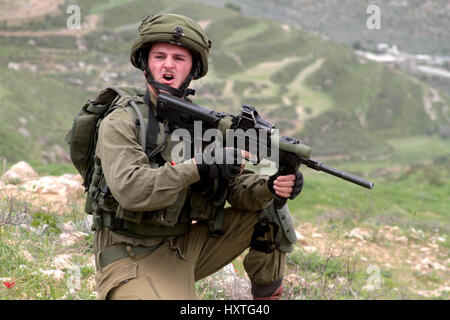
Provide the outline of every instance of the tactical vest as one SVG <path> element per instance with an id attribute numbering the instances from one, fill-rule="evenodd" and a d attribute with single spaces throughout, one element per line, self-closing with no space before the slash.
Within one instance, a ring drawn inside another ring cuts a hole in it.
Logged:
<path id="1" fill-rule="evenodd" d="M 188 188 L 179 193 L 176 200 L 171 206 L 158 210 L 145 212 L 128 210 L 124 208 L 115 200 L 108 187 L 101 166 L 101 160 L 94 156 L 94 173 L 88 189 L 88 197 L 86 210 L 94 215 L 94 222 L 93 229 L 97 230 L 104 226 L 108 227 L 116 232 L 138 238 L 174 236 L 183 234 L 189 231 L 192 220 L 209 220 L 211 236 L 221 236 L 221 224 L 223 220 L 223 209 L 228 189 L 218 189 L 217 184 L 212 186 L 216 201 L 209 201 L 199 193 Z M 162 164 L 153 160 L 158 153 L 164 161 L 171 163 L 172 150 L 180 141 L 173 141 L 167 125 L 156 121 L 153 115 L 149 115 L 149 109 L 142 95 L 117 97 L 110 109 L 109 113 L 119 108 L 124 108 L 132 117 L 138 129 L 138 141 L 142 142 L 143 134 L 147 130 L 141 130 L 141 121 L 144 120 L 144 129 L 158 122 L 159 130 L 156 140 L 156 147 L 149 160 L 151 168 L 158 168 Z M 137 111 L 142 114 L 142 118 L 138 115 Z M 134 107 L 130 106 L 134 101 Z"/>

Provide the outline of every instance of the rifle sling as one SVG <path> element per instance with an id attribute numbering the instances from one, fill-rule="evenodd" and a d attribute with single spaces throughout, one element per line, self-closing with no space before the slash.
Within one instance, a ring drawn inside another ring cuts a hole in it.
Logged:
<path id="1" fill-rule="evenodd" d="M 146 103 L 149 109 L 148 114 L 148 123 L 146 133 L 146 141 L 145 152 L 148 157 L 157 146 L 157 139 L 159 132 L 159 123 L 152 109 L 148 90 L 147 90 L 144 96 L 144 100 Z"/>

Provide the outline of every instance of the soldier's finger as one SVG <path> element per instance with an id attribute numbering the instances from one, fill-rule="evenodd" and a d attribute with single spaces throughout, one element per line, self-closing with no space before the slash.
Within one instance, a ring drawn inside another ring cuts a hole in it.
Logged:
<path id="1" fill-rule="evenodd" d="M 296 177 L 295 175 L 291 174 L 289 175 L 285 175 L 277 177 L 277 179 L 275 180 L 282 181 L 294 181 Z"/>
<path id="2" fill-rule="evenodd" d="M 293 189 L 292 187 L 282 187 L 274 185 L 274 190 L 284 193 L 290 193 L 288 194 L 292 193 Z"/>
<path id="3" fill-rule="evenodd" d="M 282 179 L 281 181 L 277 179 L 277 180 L 274 181 L 274 185 L 276 185 L 282 187 L 291 187 L 295 185 L 295 181 L 293 180 L 283 181 Z"/>
<path id="4" fill-rule="evenodd" d="M 289 193 L 287 193 L 276 191 L 276 194 L 281 197 L 285 198 L 289 198 L 291 194 Z"/>

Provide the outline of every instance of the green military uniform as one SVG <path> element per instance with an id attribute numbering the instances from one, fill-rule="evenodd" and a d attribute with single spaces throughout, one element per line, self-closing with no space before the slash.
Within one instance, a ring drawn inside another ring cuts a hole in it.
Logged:
<path id="1" fill-rule="evenodd" d="M 273 197 L 267 186 L 267 178 L 245 170 L 234 182 L 230 184 L 227 198 L 232 207 L 225 209 L 223 227 L 224 234 L 217 238 L 210 236 L 207 224 L 201 222 L 192 224 L 188 232 L 177 236 L 147 237 L 134 236 L 112 231 L 107 226 L 95 232 L 95 250 L 97 266 L 96 282 L 99 298 L 130 299 L 195 299 L 195 281 L 210 275 L 232 261 L 249 247 L 254 226 L 258 220 L 258 213 L 272 203 Z M 153 168 L 139 143 L 139 132 L 132 116 L 123 108 L 118 108 L 101 122 L 96 150 L 96 155 L 101 161 L 102 170 L 111 193 L 121 206 L 127 210 L 141 212 L 149 212 L 172 205 L 176 198 L 200 178 L 196 165 L 190 160 L 174 165 L 168 163 L 158 168 Z M 285 254 L 277 250 L 269 254 L 250 249 L 245 260 L 245 268 L 253 283 L 260 284 L 278 282 L 282 278 Z M 129 256 L 104 266 L 101 257 L 102 252 L 115 246 L 129 250 Z M 130 249 L 137 246 L 151 248 L 146 252 L 134 255 Z M 150 92 L 150 100 L 154 107 L 156 97 Z"/>
<path id="2" fill-rule="evenodd" d="M 253 295 L 260 297 L 270 296 L 281 285 L 285 261 L 285 254 L 291 250 L 296 235 L 289 227 L 289 214 L 278 219 L 275 214 L 267 215 L 267 208 L 273 207 L 273 196 L 267 185 L 268 177 L 245 170 L 233 181 L 229 183 L 224 193 L 218 193 L 220 201 L 208 201 L 191 187 L 201 180 L 197 166 L 192 159 L 178 163 L 171 163 L 170 152 L 173 145 L 162 133 L 167 133 L 163 124 L 154 122 L 142 123 L 128 106 L 129 97 L 122 97 L 114 102 L 113 110 L 100 123 L 95 153 L 96 164 L 95 175 L 89 189 L 93 199 L 95 235 L 94 246 L 97 271 L 95 276 L 99 299 L 196 299 L 195 282 L 217 271 L 232 261 L 250 247 L 244 261 L 244 267 L 251 281 Z M 131 61 L 134 66 L 144 71 L 148 84 L 156 88 L 185 96 L 190 79 L 199 79 L 207 73 L 210 42 L 199 25 L 190 19 L 179 15 L 164 14 L 145 18 L 139 27 L 140 35 L 131 49 Z M 155 81 L 147 65 L 148 48 L 155 42 L 167 42 L 188 48 L 193 55 L 193 66 L 189 75 L 179 88 L 165 87 Z M 149 128 L 159 125 L 158 143 L 162 148 L 159 154 L 163 160 L 154 162 L 141 144 L 143 124 Z M 140 95 L 133 98 L 142 110 L 155 113 L 156 97 L 149 89 L 146 101 Z M 269 222 L 256 232 L 255 225 L 261 226 L 262 221 Z M 224 209 L 224 199 L 223 194 L 231 206 Z M 254 246 L 256 238 L 263 241 Z M 271 250 L 266 250 L 266 244 L 272 246 Z M 224 233 L 213 233 L 218 229 Z"/>

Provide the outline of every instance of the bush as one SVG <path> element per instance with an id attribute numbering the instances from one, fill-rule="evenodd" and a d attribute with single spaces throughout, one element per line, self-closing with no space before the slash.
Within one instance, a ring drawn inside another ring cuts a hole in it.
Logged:
<path id="1" fill-rule="evenodd" d="M 41 212 L 36 212 L 33 216 L 33 220 L 30 224 L 30 226 L 34 227 L 38 227 L 47 225 L 49 227 L 45 230 L 48 232 L 58 234 L 62 232 L 60 228 L 58 227 L 58 223 L 57 218 L 47 213 Z"/>
<path id="2" fill-rule="evenodd" d="M 227 3 L 223 6 L 226 8 L 234 11 L 239 12 L 241 11 L 241 7 L 239 5 L 235 5 L 231 3 Z"/>

